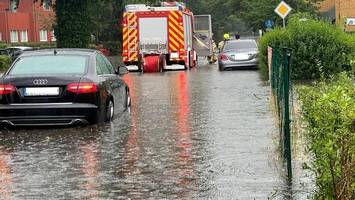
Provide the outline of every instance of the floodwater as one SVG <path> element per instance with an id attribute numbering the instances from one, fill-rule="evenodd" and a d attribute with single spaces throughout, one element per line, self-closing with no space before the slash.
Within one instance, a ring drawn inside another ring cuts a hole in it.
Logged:
<path id="1" fill-rule="evenodd" d="M 148 74 L 131 73 L 123 77 L 130 87 L 132 100 L 131 112 L 119 116 L 111 123 L 85 127 L 45 129 L 5 130 L 0 131 L 0 199 L 229 199 L 287 199 L 287 186 L 284 175 L 284 169 L 280 160 L 278 150 L 277 127 L 271 109 L 269 86 L 265 85 L 260 79 L 257 71 L 250 70 L 218 72 L 216 65 L 207 65 L 194 70 Z"/>

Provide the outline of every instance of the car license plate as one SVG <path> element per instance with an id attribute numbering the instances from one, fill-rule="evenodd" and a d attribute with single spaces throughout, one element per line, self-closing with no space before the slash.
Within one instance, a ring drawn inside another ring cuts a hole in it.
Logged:
<path id="1" fill-rule="evenodd" d="M 25 88 L 24 92 L 24 96 L 58 96 L 59 94 L 59 87 L 33 87 L 31 88 Z"/>
<path id="2" fill-rule="evenodd" d="M 247 54 L 235 54 L 234 57 L 235 60 L 248 60 L 249 59 L 249 55 Z"/>

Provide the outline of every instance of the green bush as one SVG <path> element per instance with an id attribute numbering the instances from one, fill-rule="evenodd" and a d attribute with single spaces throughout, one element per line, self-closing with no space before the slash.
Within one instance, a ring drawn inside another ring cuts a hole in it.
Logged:
<path id="1" fill-rule="evenodd" d="M 288 32 L 283 29 L 279 28 L 277 28 L 270 32 L 269 32 L 264 36 L 260 38 L 258 43 L 260 44 L 258 45 L 259 51 L 259 68 L 261 72 L 263 79 L 268 79 L 268 46 L 275 47 L 287 47 L 290 43 L 290 37 Z"/>
<path id="2" fill-rule="evenodd" d="M 113 56 L 118 55 L 121 51 L 121 45 L 119 41 L 107 41 L 103 42 L 100 42 L 96 44 L 89 44 L 88 48 L 90 49 L 94 49 L 99 50 L 102 46 L 102 48 L 106 48 L 110 52 L 111 56 Z"/>
<path id="3" fill-rule="evenodd" d="M 119 41 L 106 41 L 108 42 L 104 42 L 102 43 L 104 47 L 108 49 L 108 51 L 109 49 L 112 55 L 116 55 L 120 53 L 121 49 L 121 45 Z"/>
<path id="4" fill-rule="evenodd" d="M 302 106 L 303 116 L 307 126 L 306 128 L 307 148 L 313 157 L 310 168 L 313 170 L 316 176 L 316 182 L 317 190 L 314 197 L 316 199 L 332 199 L 347 200 L 354 199 L 355 183 L 355 132 L 354 128 L 355 124 L 355 86 L 354 81 L 345 74 L 341 74 L 339 78 L 329 83 L 322 82 L 315 85 L 315 87 L 305 86 L 299 88 L 298 91 Z"/>
<path id="5" fill-rule="evenodd" d="M 50 43 L 46 42 L 31 42 L 27 43 L 10 43 L 12 44 L 8 46 L 26 46 L 35 48 L 40 49 L 56 48 L 56 43 L 54 42 Z"/>
<path id="6" fill-rule="evenodd" d="M 0 43 L 0 48 L 7 48 L 8 45 L 5 43 Z"/>
<path id="7" fill-rule="evenodd" d="M 0 72 L 4 72 L 9 67 L 11 63 L 11 58 L 8 56 L 0 55 Z"/>
<path id="8" fill-rule="evenodd" d="M 351 56 L 354 55 L 355 49 L 355 45 L 353 37 L 340 29 L 324 21 L 320 21 L 316 20 L 311 17 L 305 18 L 301 15 L 296 15 L 290 19 L 286 30 L 276 29 L 267 33 L 261 38 L 259 43 L 261 55 L 260 66 L 261 72 L 265 78 L 268 72 L 266 58 L 267 54 L 267 46 L 282 46 L 292 49 L 292 55 L 291 59 L 292 67 L 292 79 L 313 79 L 323 77 L 330 77 L 333 75 L 343 71 L 351 71 Z"/>

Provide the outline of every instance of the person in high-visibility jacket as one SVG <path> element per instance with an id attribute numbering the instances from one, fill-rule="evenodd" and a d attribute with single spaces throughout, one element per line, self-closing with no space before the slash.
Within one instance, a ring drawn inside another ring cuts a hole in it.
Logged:
<path id="1" fill-rule="evenodd" d="M 229 40 L 230 38 L 230 37 L 229 33 L 225 33 L 224 36 L 224 40 Z"/>
<path id="2" fill-rule="evenodd" d="M 225 41 L 230 40 L 230 36 L 229 33 L 225 33 L 223 36 L 224 40 L 223 40 L 218 43 L 218 47 L 221 51 L 221 49 L 224 45 Z"/>

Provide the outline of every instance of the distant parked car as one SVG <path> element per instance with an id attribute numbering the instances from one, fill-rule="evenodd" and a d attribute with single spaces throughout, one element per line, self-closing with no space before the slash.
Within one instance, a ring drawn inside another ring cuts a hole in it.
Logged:
<path id="1" fill-rule="evenodd" d="M 238 40 L 232 40 L 226 41 L 218 57 L 218 62 L 219 70 L 223 71 L 224 70 L 230 68 L 238 68 L 253 67 L 257 67 L 258 63 L 258 57 L 257 59 L 258 49 L 257 44 L 255 40 L 251 39 L 240 39 Z"/>
<path id="2" fill-rule="evenodd" d="M 7 50 L 9 53 L 9 54 L 13 61 L 21 54 L 25 51 L 35 50 L 34 49 L 33 47 L 18 46 L 14 46 L 16 47 L 8 47 Z"/>
<path id="3" fill-rule="evenodd" d="M 103 54 L 99 51 L 82 49 L 51 49 L 22 53 L 0 79 L 0 126 L 13 126 L 66 125 L 81 125 L 91 123 L 96 123 L 106 121 L 111 121 L 116 115 L 125 111 L 130 107 L 131 102 L 129 88 L 120 76 L 128 72 L 127 68 L 121 67 L 115 69 Z"/>
<path id="4" fill-rule="evenodd" d="M 7 49 L 0 49 L 0 55 L 5 56 L 3 55 L 7 56 L 10 56 L 9 50 Z"/>

